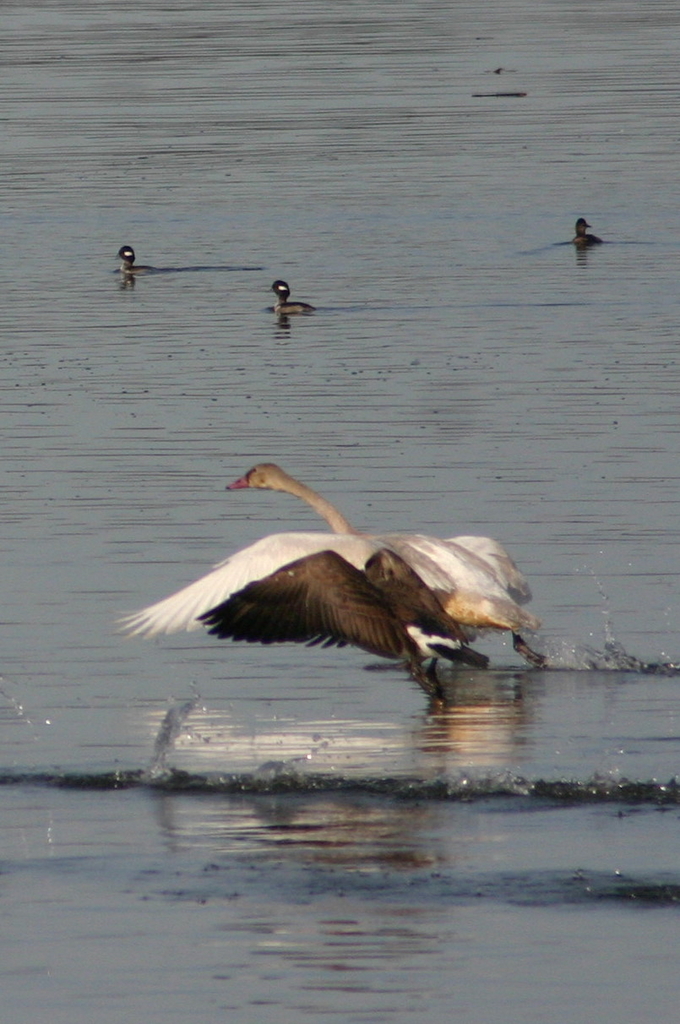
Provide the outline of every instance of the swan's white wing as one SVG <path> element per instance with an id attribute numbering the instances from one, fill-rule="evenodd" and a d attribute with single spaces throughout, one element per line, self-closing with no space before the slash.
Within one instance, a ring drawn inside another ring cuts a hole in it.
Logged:
<path id="1" fill-rule="evenodd" d="M 287 533 L 270 535 L 235 553 L 214 567 L 212 571 L 191 584 L 157 603 L 119 620 L 120 631 L 128 635 L 152 637 L 161 634 L 195 630 L 202 627 L 198 617 L 214 608 L 251 582 L 264 578 L 295 559 L 323 550 L 334 550 L 357 568 L 363 569 L 365 562 L 380 546 L 374 541 L 351 534 L 305 533 Z"/>
<path id="2" fill-rule="evenodd" d="M 451 544 L 469 551 L 484 561 L 492 570 L 501 586 L 521 605 L 530 601 L 532 596 L 529 584 L 505 548 L 497 541 L 489 537 L 477 536 L 460 536 L 447 539 L 444 543 Z"/>
<path id="3" fill-rule="evenodd" d="M 421 577 L 428 586 L 437 589 L 464 589 L 468 591 L 479 591 L 488 595 L 508 597 L 501 587 L 492 566 L 473 551 L 454 542 L 419 534 L 389 534 L 376 538 L 395 549 Z"/>
<path id="4" fill-rule="evenodd" d="M 502 571 L 494 560 L 500 551 L 511 561 L 500 545 L 488 538 L 458 538 L 454 540 L 445 540 L 418 534 L 388 534 L 376 539 L 396 550 L 430 588 L 443 592 L 443 603 L 449 615 L 468 629 L 488 628 L 517 630 L 527 628 L 534 630 L 539 627 L 540 621 L 520 608 L 515 595 L 515 590 L 510 588 L 506 572 Z M 525 590 L 516 589 L 525 602 L 530 594 L 525 582 Z M 524 580 L 516 569 L 516 579 Z M 469 639 L 475 635 L 468 632 Z"/>

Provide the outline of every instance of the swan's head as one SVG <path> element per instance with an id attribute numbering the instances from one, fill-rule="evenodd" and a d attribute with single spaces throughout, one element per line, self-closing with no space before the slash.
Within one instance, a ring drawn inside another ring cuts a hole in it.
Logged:
<path id="1" fill-rule="evenodd" d="M 226 489 L 257 488 L 290 492 L 292 478 L 274 463 L 263 463 L 255 466 L 242 477 L 228 485 Z"/>

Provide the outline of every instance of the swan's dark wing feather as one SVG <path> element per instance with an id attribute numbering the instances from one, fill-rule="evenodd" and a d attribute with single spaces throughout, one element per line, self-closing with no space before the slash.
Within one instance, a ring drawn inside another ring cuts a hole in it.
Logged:
<path id="1" fill-rule="evenodd" d="M 467 638 L 461 626 L 446 613 L 443 606 L 434 593 L 400 555 L 388 549 L 381 549 L 369 558 L 365 567 L 365 573 L 368 580 L 384 594 L 399 619 L 404 622 L 413 624 L 428 632 L 441 634 L 454 640 L 463 641 Z"/>
<path id="2" fill-rule="evenodd" d="M 254 581 L 199 618 L 218 637 L 267 644 L 287 641 L 328 646 L 351 644 L 380 656 L 414 658 L 415 647 L 403 624 L 395 614 L 387 597 L 358 570 L 334 551 L 326 550 L 295 560 L 261 580 Z"/>

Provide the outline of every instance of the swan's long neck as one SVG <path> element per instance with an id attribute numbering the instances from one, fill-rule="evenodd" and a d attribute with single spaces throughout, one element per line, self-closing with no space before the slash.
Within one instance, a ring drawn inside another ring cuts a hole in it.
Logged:
<path id="1" fill-rule="evenodd" d="M 280 491 L 299 498 L 317 512 L 326 522 L 334 533 L 361 535 L 348 521 L 337 508 L 326 499 L 300 481 L 292 477 L 274 463 L 263 463 L 255 466 L 243 477 L 229 485 L 228 489 L 235 489 L 251 487 Z"/>
<path id="2" fill-rule="evenodd" d="M 316 511 L 327 523 L 333 532 L 347 534 L 356 534 L 360 533 L 348 521 L 339 510 L 326 499 L 304 484 L 291 477 L 285 489 L 289 493 L 301 499 Z"/>

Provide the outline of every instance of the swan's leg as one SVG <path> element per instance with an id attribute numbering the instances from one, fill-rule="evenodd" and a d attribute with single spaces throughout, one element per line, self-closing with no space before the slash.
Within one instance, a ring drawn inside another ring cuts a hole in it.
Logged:
<path id="1" fill-rule="evenodd" d="M 514 650 L 528 661 L 532 665 L 538 668 L 545 668 L 547 665 L 547 658 L 533 650 L 519 634 L 512 632 L 513 642 L 513 646 Z"/>
<path id="2" fill-rule="evenodd" d="M 444 695 L 443 690 L 436 671 L 437 658 L 430 659 L 426 668 L 419 662 L 414 660 L 409 666 L 412 677 L 431 698 L 443 699 Z"/>

